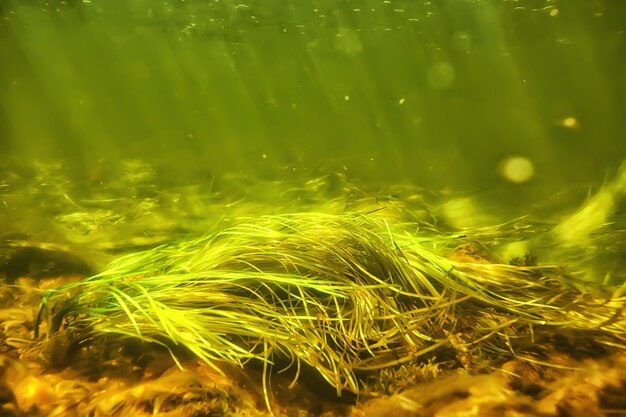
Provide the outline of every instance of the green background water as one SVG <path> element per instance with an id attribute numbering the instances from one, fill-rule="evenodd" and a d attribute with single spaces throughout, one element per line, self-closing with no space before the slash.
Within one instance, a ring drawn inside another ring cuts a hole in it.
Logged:
<path id="1" fill-rule="evenodd" d="M 293 171 L 315 174 L 320 168 L 342 170 L 372 183 L 379 181 L 408 181 L 434 189 L 449 188 L 472 191 L 497 190 L 501 204 L 538 200 L 574 183 L 599 184 L 626 156 L 626 2 L 619 0 L 448 0 L 432 1 L 400 0 L 177 0 L 3 1 L 0 7 L 0 141 L 3 163 L 64 159 L 79 177 L 97 180 L 105 169 L 123 158 L 138 157 L 156 164 L 178 180 L 242 171 L 252 176 L 279 178 Z M 498 173 L 498 164 L 509 155 L 521 155 L 534 163 L 535 176 L 523 185 L 507 183 Z M 564 126 L 566 118 L 574 118 L 575 126 Z"/>

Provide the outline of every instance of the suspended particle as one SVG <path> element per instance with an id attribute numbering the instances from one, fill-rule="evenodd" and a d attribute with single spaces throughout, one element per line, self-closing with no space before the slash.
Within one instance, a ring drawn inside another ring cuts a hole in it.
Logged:
<path id="1" fill-rule="evenodd" d="M 575 129 L 580 127 L 578 120 L 575 118 L 570 116 L 563 119 L 561 123 L 563 127 L 570 129 Z"/>
<path id="2" fill-rule="evenodd" d="M 526 182 L 532 178 L 534 174 L 534 164 L 527 158 L 519 156 L 511 156 L 504 159 L 500 164 L 500 175 L 506 180 L 517 184 Z"/>

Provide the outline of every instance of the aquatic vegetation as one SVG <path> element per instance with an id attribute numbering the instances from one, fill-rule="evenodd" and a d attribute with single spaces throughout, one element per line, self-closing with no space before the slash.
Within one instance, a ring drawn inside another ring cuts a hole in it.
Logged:
<path id="1" fill-rule="evenodd" d="M 364 374 L 452 350 L 461 366 L 473 356 L 499 358 L 522 357 L 530 361 L 542 361 L 528 349 L 545 334 L 585 334 L 608 349 L 626 349 L 626 319 L 623 312 L 626 286 L 614 287 L 577 282 L 556 265 L 518 266 L 467 258 L 462 262 L 452 257 L 459 236 L 421 237 L 415 223 L 388 223 L 382 211 L 339 215 L 310 213 L 263 216 L 239 220 L 236 225 L 200 237 L 188 239 L 120 257 L 98 275 L 45 293 L 35 327 L 45 322 L 48 336 L 64 330 L 77 339 L 111 347 L 134 339 L 168 348 L 177 364 L 186 350 L 220 371 L 220 362 L 244 365 L 251 361 L 262 364 L 267 383 L 272 367 L 301 367 L 303 363 L 317 370 L 340 393 L 345 390 L 356 393 L 367 392 L 360 377 Z"/>
<path id="2" fill-rule="evenodd" d="M 555 237 L 561 245 L 572 246 L 586 246 L 590 245 L 592 241 L 591 237 L 595 233 L 609 222 L 616 209 L 618 202 L 626 191 L 626 163 L 622 163 L 616 176 L 612 181 L 607 181 L 595 195 L 590 196 L 583 206 L 573 213 L 563 218 L 553 230 Z"/>

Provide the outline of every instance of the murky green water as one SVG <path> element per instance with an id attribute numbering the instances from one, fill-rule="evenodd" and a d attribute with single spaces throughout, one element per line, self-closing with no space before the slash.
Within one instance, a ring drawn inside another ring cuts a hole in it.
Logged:
<path id="1" fill-rule="evenodd" d="M 344 168 L 370 181 L 408 179 L 429 187 L 449 187 L 478 191 L 494 188 L 511 190 L 508 197 L 548 194 L 574 182 L 598 182 L 626 156 L 626 3 L 620 0 L 516 1 L 494 0 L 423 1 L 389 0 L 338 1 L 108 0 L 39 2 L 3 1 L 0 27 L 1 139 L 4 160 L 69 158 L 90 176 L 97 177 L 101 165 L 114 164 L 120 157 L 140 157 L 171 168 L 171 174 L 181 178 L 202 172 L 209 175 L 241 170 L 257 175 L 283 175 L 283 167 L 314 171 L 321 166 Z M 533 162 L 534 177 L 521 186 L 504 182 L 497 169 L 504 159 L 516 154 Z"/>

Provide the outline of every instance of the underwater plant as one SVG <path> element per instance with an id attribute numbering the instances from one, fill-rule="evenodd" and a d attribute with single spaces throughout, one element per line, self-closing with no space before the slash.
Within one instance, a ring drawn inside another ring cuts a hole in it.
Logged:
<path id="1" fill-rule="evenodd" d="M 271 215 L 245 219 L 233 226 L 204 236 L 183 240 L 119 258 L 96 276 L 49 291 L 43 297 L 35 328 L 46 322 L 48 335 L 68 330 L 81 341 L 99 341 L 115 345 L 131 339 L 167 347 L 177 364 L 182 347 L 219 371 L 222 361 L 242 366 L 251 361 L 262 363 L 266 384 L 272 366 L 287 363 L 299 369 L 303 363 L 313 368 L 340 393 L 345 390 L 355 393 L 367 392 L 360 375 L 408 362 L 444 349 L 502 357 L 520 357 L 541 333 L 588 332 L 599 344 L 620 349 L 626 348 L 625 286 L 603 286 L 575 281 L 555 265 L 521 266 L 467 259 L 460 261 L 443 257 L 442 248 L 451 252 L 459 237 L 420 237 L 414 224 L 389 224 L 380 212 L 337 214 L 310 213 Z M 269 393 L 264 383 L 266 401 L 269 407 Z"/>

